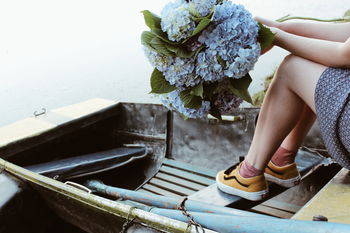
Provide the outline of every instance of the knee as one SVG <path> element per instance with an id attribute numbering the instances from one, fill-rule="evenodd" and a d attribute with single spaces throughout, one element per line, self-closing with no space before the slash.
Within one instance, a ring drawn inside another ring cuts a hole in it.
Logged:
<path id="1" fill-rule="evenodd" d="M 299 57 L 292 54 L 291 54 L 287 56 L 286 56 L 278 68 L 275 74 L 274 81 L 284 85 L 285 85 L 289 84 L 287 83 L 294 80 L 293 79 L 298 77 L 298 75 L 296 75 L 300 69 L 300 63 L 301 63 L 303 59 Z"/>

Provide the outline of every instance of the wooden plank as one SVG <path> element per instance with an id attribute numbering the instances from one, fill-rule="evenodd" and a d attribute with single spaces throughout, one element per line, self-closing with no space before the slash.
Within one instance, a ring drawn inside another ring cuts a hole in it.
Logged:
<path id="1" fill-rule="evenodd" d="M 200 184 L 206 185 L 210 185 L 215 183 L 215 179 L 211 179 L 188 172 L 173 168 L 165 166 L 160 167 L 160 171 L 173 175 L 189 180 Z"/>
<path id="2" fill-rule="evenodd" d="M 277 201 L 277 200 L 270 199 L 262 203 L 262 205 L 269 206 L 269 207 L 285 211 L 289 212 L 294 214 L 295 213 L 302 207 L 297 205 L 296 205 L 281 201 Z"/>
<path id="3" fill-rule="evenodd" d="M 116 102 L 115 101 L 99 98 L 93 98 L 95 99 L 90 99 L 86 101 L 71 105 L 56 109 L 55 109 L 51 111 L 70 118 L 77 119 L 90 114 L 94 113 L 103 109 L 105 109 L 112 106 L 116 104 Z"/>
<path id="4" fill-rule="evenodd" d="M 167 159 L 166 158 L 163 162 L 163 164 L 170 166 L 187 171 L 198 174 L 214 179 L 216 178 L 217 171 L 200 167 L 194 166 L 190 164 L 179 161 Z"/>
<path id="5" fill-rule="evenodd" d="M 214 204 L 224 206 L 230 206 L 234 208 L 249 208 L 253 206 L 256 202 L 249 201 L 237 196 L 227 194 L 218 190 L 216 184 L 213 184 L 203 189 L 188 197 L 189 199 L 194 200 L 205 202 L 210 204 Z M 296 159 L 297 163 L 301 168 L 300 173 L 303 174 L 315 167 L 319 166 L 324 163 L 328 161 L 328 159 L 324 158 L 303 150 L 299 150 Z M 269 184 L 270 194 L 277 195 L 285 190 L 277 185 L 273 184 Z"/>
<path id="6" fill-rule="evenodd" d="M 182 196 L 175 193 L 171 192 L 168 191 L 155 186 L 150 184 L 146 184 L 143 186 L 143 190 L 144 189 L 148 191 L 152 192 L 156 194 L 170 197 L 182 197 Z"/>
<path id="7" fill-rule="evenodd" d="M 241 198 L 237 196 L 227 194 L 223 192 L 222 192 L 218 189 L 216 184 L 213 184 L 189 196 L 188 199 L 205 202 L 205 203 L 223 206 L 225 206 L 231 203 L 237 202 L 237 201 L 241 200 Z"/>
<path id="8" fill-rule="evenodd" d="M 139 192 L 150 194 L 157 194 L 155 193 L 142 188 L 138 189 L 140 190 L 136 190 Z"/>
<path id="9" fill-rule="evenodd" d="M 292 219 L 303 220 L 312 220 L 313 216 L 318 215 L 322 215 L 328 218 L 328 222 L 334 222 L 350 224 L 350 216 L 349 212 L 350 208 L 350 171 L 343 168 L 332 180 L 311 199 L 297 214 L 292 217 Z"/>
<path id="10" fill-rule="evenodd" d="M 56 127 L 57 127 L 57 125 L 49 122 L 43 121 L 41 119 L 32 117 L 31 118 L 27 118 L 23 120 L 21 120 L 11 124 L 0 128 L 0 146 L 3 147 L 13 142 L 22 140 L 26 138 L 33 137 L 48 131 Z"/>
<path id="11" fill-rule="evenodd" d="M 163 180 L 177 184 L 182 186 L 185 187 L 192 189 L 196 191 L 198 191 L 208 186 L 203 185 L 193 182 L 183 179 L 179 178 L 175 176 L 172 176 L 162 172 L 160 172 L 154 177 L 156 177 Z"/>
<path id="12" fill-rule="evenodd" d="M 273 208 L 269 206 L 261 205 L 259 205 L 252 208 L 253 211 L 258 213 L 265 214 L 276 217 L 289 219 L 290 218 L 293 216 L 293 213 L 292 213 L 278 209 Z"/>
<path id="13" fill-rule="evenodd" d="M 192 194 L 196 191 L 189 189 L 185 188 L 178 185 L 173 184 L 156 178 L 152 178 L 148 183 L 158 187 L 169 191 L 172 192 L 176 193 L 182 196 L 187 196 Z"/>

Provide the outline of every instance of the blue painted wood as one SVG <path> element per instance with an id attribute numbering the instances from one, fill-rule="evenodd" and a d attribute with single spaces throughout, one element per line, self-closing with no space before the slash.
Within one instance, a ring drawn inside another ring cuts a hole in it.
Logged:
<path id="1" fill-rule="evenodd" d="M 160 171 L 186 179 L 190 181 L 205 185 L 211 185 L 215 183 L 215 180 L 209 178 L 194 174 L 189 172 L 174 168 L 163 165 L 160 169 Z"/>
<path id="2" fill-rule="evenodd" d="M 195 173 L 201 175 L 206 176 L 210 178 L 215 179 L 217 172 L 217 171 L 209 169 L 196 166 L 186 163 L 179 161 L 167 159 L 166 158 L 163 162 L 163 164 L 170 166 L 187 171 L 193 173 Z"/>

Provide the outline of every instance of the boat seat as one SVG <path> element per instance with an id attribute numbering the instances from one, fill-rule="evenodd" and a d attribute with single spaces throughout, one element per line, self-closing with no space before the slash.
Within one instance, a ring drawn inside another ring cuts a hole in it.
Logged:
<path id="1" fill-rule="evenodd" d="M 215 183 L 215 179 L 217 171 L 192 165 L 175 160 L 165 159 L 158 173 L 138 190 L 138 191 L 149 193 L 175 197 L 188 197 L 188 199 L 205 202 L 211 204 L 224 206 L 228 206 L 242 201 L 243 199 L 237 196 L 229 195 L 218 190 Z M 319 165 L 329 163 L 329 159 L 304 150 L 299 150 L 296 159 L 297 166 L 302 176 L 312 169 Z M 279 188 L 270 183 L 270 190 Z"/>
<path id="2" fill-rule="evenodd" d="M 321 189 L 311 200 L 292 217 L 292 219 L 301 220 L 312 220 L 314 216 L 319 215 L 325 216 L 329 222 L 333 222 L 350 224 L 350 216 L 349 212 L 350 206 L 350 171 L 344 168 L 337 173 L 334 178 L 330 180 L 328 184 Z"/>
<path id="3" fill-rule="evenodd" d="M 124 165 L 136 160 L 143 158 L 147 155 L 147 151 L 145 147 L 122 147 L 109 150 L 94 153 L 72 157 L 48 162 L 29 166 L 26 169 L 55 179 L 62 180 L 88 175 L 116 168 Z"/>
<path id="4" fill-rule="evenodd" d="M 215 178 L 217 171 L 209 169 L 203 168 L 179 161 L 169 159 L 165 159 L 162 164 L 158 173 L 137 191 L 155 194 L 173 197 L 180 197 L 189 196 L 215 183 Z"/>

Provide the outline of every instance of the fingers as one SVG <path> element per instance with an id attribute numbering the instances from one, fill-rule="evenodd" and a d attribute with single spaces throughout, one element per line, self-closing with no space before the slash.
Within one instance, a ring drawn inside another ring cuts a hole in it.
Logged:
<path id="1" fill-rule="evenodd" d="M 255 16 L 254 19 L 259 22 L 267 26 L 272 27 L 277 27 L 277 29 L 280 23 L 269 19 L 258 16 Z"/>

